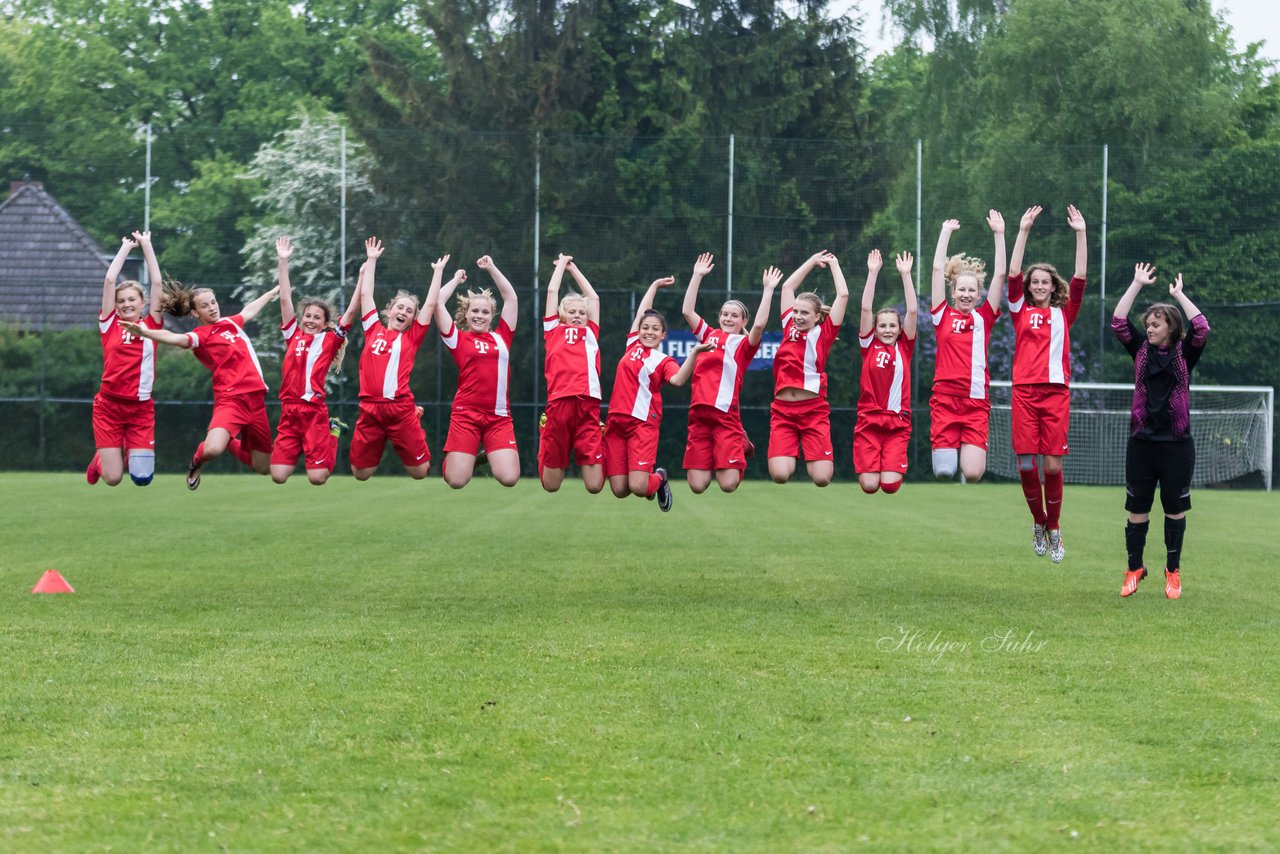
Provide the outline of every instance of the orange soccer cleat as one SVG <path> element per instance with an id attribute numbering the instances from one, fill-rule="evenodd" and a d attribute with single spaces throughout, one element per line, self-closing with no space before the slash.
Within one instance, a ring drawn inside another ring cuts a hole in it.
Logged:
<path id="1" fill-rule="evenodd" d="M 1166 597 L 1170 599 L 1179 599 L 1181 595 L 1181 587 L 1180 574 L 1179 570 L 1170 570 L 1166 568 L 1165 575 L 1166 579 L 1165 590 Z"/>
<path id="2" fill-rule="evenodd" d="M 1138 570 L 1127 570 L 1125 576 L 1120 595 L 1123 597 L 1130 597 L 1137 589 L 1139 584 L 1147 575 L 1147 570 L 1141 566 Z"/>

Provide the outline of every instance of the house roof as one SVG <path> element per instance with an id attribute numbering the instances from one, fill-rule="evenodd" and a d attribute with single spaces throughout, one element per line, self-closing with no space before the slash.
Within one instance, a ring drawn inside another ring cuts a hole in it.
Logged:
<path id="1" fill-rule="evenodd" d="M 112 256 L 37 182 L 14 182 L 10 196 L 0 203 L 0 322 L 17 324 L 28 329 L 68 329 L 94 326 L 101 301 L 102 282 Z"/>

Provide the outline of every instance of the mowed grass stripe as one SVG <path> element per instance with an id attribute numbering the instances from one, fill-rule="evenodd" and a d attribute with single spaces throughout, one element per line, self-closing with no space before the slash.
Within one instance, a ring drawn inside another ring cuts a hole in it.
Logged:
<path id="1" fill-rule="evenodd" d="M 1279 634 L 1270 532 L 1279 502 L 1265 493 L 1199 491 L 1188 529 L 1184 600 L 1164 600 L 1158 519 L 1147 547 L 1153 572 L 1130 601 L 1117 596 L 1124 565 L 1122 489 L 1068 488 L 1064 524 L 1068 556 L 1060 567 L 1031 555 L 1028 519 L 1017 485 L 909 485 L 896 497 L 865 497 L 850 483 L 826 489 L 749 482 L 736 495 L 678 493 L 670 515 L 643 501 L 587 496 L 575 482 L 548 496 L 529 481 L 510 491 L 480 480 L 461 492 L 400 478 L 277 486 L 252 477 L 210 477 L 195 495 L 168 477 L 147 488 L 89 489 L 69 475 L 11 475 L 0 478 L 10 526 L 0 564 L 4 700 L 0 723 L 0 843 L 11 850 L 122 849 L 653 849 L 1039 849 L 1072 843 L 1153 850 L 1272 848 L 1280 838 L 1262 805 L 1280 796 L 1275 657 Z M 58 567 L 78 591 L 71 596 L 32 596 L 29 590 L 46 567 Z"/>

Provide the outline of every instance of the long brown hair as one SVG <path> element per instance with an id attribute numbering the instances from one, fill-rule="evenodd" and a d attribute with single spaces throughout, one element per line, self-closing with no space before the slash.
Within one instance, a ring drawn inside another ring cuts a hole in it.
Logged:
<path id="1" fill-rule="evenodd" d="M 164 282 L 161 303 L 161 311 L 176 317 L 184 317 L 195 313 L 195 300 L 198 295 L 205 292 L 214 293 L 211 288 L 203 287 L 188 288 L 177 280 L 169 279 Z"/>
<path id="2" fill-rule="evenodd" d="M 1030 285 L 1033 273 L 1037 271 L 1044 271 L 1050 276 L 1053 286 L 1049 301 L 1050 307 L 1062 307 L 1068 304 L 1070 296 L 1070 285 L 1052 265 L 1043 263 L 1028 266 L 1023 283 L 1023 293 L 1026 300 L 1031 301 Z"/>

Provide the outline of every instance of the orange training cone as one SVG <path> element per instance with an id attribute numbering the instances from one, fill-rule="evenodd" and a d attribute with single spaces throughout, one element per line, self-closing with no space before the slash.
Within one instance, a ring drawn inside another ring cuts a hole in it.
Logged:
<path id="1" fill-rule="evenodd" d="M 32 590 L 32 593 L 43 593 L 47 594 L 62 593 L 74 593 L 74 589 L 70 586 L 57 570 L 51 568 L 45 572 Z"/>

